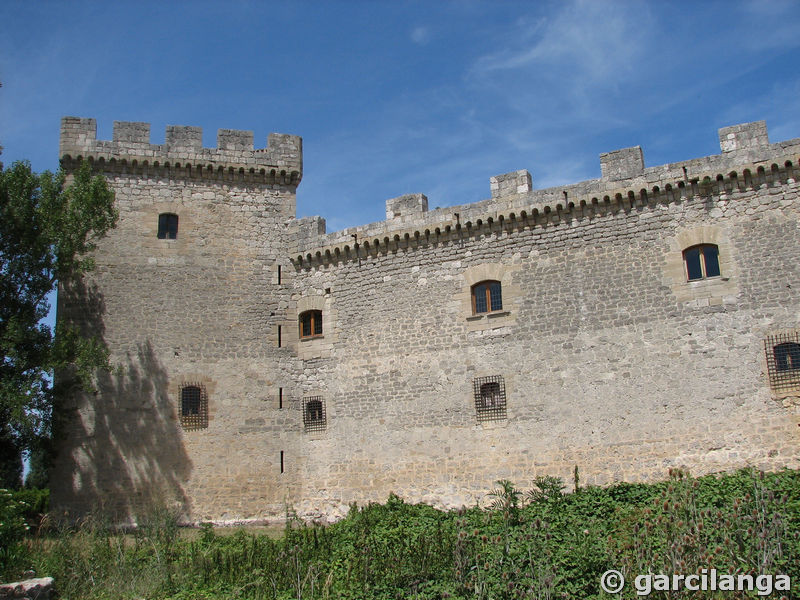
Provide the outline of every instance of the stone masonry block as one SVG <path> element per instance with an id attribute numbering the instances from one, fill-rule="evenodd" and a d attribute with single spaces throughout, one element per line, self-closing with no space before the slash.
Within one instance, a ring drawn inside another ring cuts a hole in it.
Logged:
<path id="1" fill-rule="evenodd" d="M 202 148 L 202 127 L 171 125 L 166 128 L 166 145 L 172 150 L 180 150 L 180 149 L 197 151 Z"/>
<path id="2" fill-rule="evenodd" d="M 495 198 L 513 194 L 529 193 L 532 189 L 532 181 L 531 174 L 526 170 L 519 170 L 491 177 L 490 180 L 490 186 L 492 197 Z"/>
<path id="3" fill-rule="evenodd" d="M 64 117 L 61 122 L 60 153 L 63 155 L 67 149 L 86 149 L 96 142 L 97 132 L 97 124 L 95 119 L 90 118 L 68 117 Z"/>
<path id="4" fill-rule="evenodd" d="M 600 154 L 601 170 L 602 178 L 614 181 L 627 179 L 644 174 L 644 166 L 643 153 L 640 146 L 633 147 L 625 148 L 610 152 Z"/>
<path id="5" fill-rule="evenodd" d="M 754 122 L 736 125 L 719 129 L 719 133 L 720 147 L 723 152 L 730 152 L 747 148 L 756 148 L 768 146 L 769 144 L 766 122 L 762 120 Z"/>
<path id="6" fill-rule="evenodd" d="M 252 151 L 254 148 L 254 138 L 253 131 L 223 129 L 218 129 L 217 146 L 220 150 Z"/>
<path id="7" fill-rule="evenodd" d="M 129 142 L 150 144 L 150 123 L 142 122 L 132 122 L 114 121 L 113 128 L 113 141 L 118 142 Z"/>
<path id="8" fill-rule="evenodd" d="M 421 214 L 428 211 L 428 198 L 423 194 L 418 193 L 416 194 L 409 194 L 387 200 L 386 203 L 386 215 L 387 219 L 414 214 Z"/>

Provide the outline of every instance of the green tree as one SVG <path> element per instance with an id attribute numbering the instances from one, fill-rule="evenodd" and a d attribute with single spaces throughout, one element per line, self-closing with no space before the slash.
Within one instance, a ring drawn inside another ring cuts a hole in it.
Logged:
<path id="1" fill-rule="evenodd" d="M 27 162 L 17 162 L 7 169 L 0 168 L 0 349 L 2 356 L 0 367 L 0 487 L 18 487 L 21 482 L 21 457 L 23 453 L 41 451 L 49 439 L 53 404 L 56 393 L 51 379 L 55 370 L 67 374 L 63 382 L 74 381 L 86 387 L 91 386 L 91 374 L 96 367 L 107 366 L 107 352 L 99 340 L 82 337 L 75 329 L 58 326 L 55 332 L 41 322 L 51 308 L 47 296 L 62 282 L 70 280 L 93 268 L 91 254 L 97 240 L 116 224 L 117 216 L 111 192 L 102 176 L 92 177 L 89 165 L 84 163 L 67 186 L 64 173 L 36 175 Z"/>

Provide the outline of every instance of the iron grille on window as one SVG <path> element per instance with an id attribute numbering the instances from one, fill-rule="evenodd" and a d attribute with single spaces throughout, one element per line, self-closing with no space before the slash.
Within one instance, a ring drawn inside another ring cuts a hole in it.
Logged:
<path id="1" fill-rule="evenodd" d="M 781 334 L 770 336 L 765 340 L 765 350 L 770 386 L 776 390 L 785 390 L 795 388 L 800 388 L 800 334 L 794 333 Z"/>
<path id="2" fill-rule="evenodd" d="M 324 399 L 320 396 L 304 397 L 303 406 L 303 417 L 304 427 L 306 432 L 323 431 L 326 429 L 326 413 Z"/>
<path id="3" fill-rule="evenodd" d="M 167 213 L 159 214 L 158 223 L 158 231 L 157 235 L 158 239 L 177 239 L 178 223 L 178 216 L 175 214 Z"/>
<path id="4" fill-rule="evenodd" d="M 197 384 L 186 384 L 182 386 L 180 394 L 180 419 L 182 427 L 187 430 L 203 429 L 208 427 L 208 404 L 207 395 L 204 386 Z"/>
<path id="5" fill-rule="evenodd" d="M 477 418 L 478 422 L 489 421 L 493 421 L 506 419 L 506 397 L 503 376 L 476 377 L 473 381 L 475 405 Z"/>

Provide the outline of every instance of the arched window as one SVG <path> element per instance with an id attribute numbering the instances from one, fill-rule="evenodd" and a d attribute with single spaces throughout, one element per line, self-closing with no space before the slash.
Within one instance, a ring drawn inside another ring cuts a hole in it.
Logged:
<path id="1" fill-rule="evenodd" d="M 322 397 L 318 396 L 304 398 L 304 403 L 303 418 L 305 431 L 320 431 L 326 429 L 326 418 L 325 405 Z"/>
<path id="2" fill-rule="evenodd" d="M 323 331 L 323 326 L 322 311 L 318 310 L 309 310 L 300 314 L 299 319 L 299 334 L 301 339 L 314 337 L 322 335 Z"/>
<path id="3" fill-rule="evenodd" d="M 176 214 L 168 213 L 159 214 L 158 223 L 158 233 L 157 235 L 158 239 L 177 239 L 178 223 L 178 217 Z"/>
<path id="4" fill-rule="evenodd" d="M 800 369 L 800 344 L 789 342 L 776 345 L 773 348 L 775 363 L 775 367 L 777 371 L 788 371 Z"/>
<path id="5" fill-rule="evenodd" d="M 208 405 L 207 398 L 204 387 L 198 384 L 189 384 L 182 387 L 180 393 L 180 421 L 184 429 L 199 429 L 208 427 Z"/>
<path id="6" fill-rule="evenodd" d="M 501 283 L 498 281 L 485 281 L 475 284 L 471 289 L 473 314 L 479 314 L 503 310 L 502 299 Z"/>
<path id="7" fill-rule="evenodd" d="M 716 277 L 720 276 L 719 255 L 718 246 L 711 244 L 704 244 L 688 248 L 683 251 L 683 255 L 687 279 L 688 281 L 692 281 Z"/>

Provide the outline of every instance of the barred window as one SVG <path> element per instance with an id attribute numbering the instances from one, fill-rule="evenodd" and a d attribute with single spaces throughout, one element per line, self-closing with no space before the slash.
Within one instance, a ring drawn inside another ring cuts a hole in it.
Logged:
<path id="1" fill-rule="evenodd" d="M 687 280 L 692 281 L 716 277 L 720 276 L 719 255 L 718 246 L 709 244 L 690 247 L 684 250 L 683 254 L 686 271 Z"/>
<path id="2" fill-rule="evenodd" d="M 479 314 L 502 310 L 502 298 L 501 283 L 498 281 L 483 281 L 472 286 L 472 302 L 473 314 Z"/>
<path id="3" fill-rule="evenodd" d="M 473 381 L 474 397 L 477 420 L 480 422 L 506 419 L 506 398 L 504 380 L 502 376 L 477 377 Z"/>
<path id="4" fill-rule="evenodd" d="M 208 427 L 208 404 L 206 392 L 204 386 L 197 384 L 186 384 L 181 388 L 180 395 L 180 419 L 182 427 L 187 430 L 203 429 Z"/>
<path id="5" fill-rule="evenodd" d="M 178 223 L 178 217 L 176 214 L 168 213 L 159 214 L 158 223 L 158 231 L 157 235 L 158 239 L 177 239 Z"/>
<path id="6" fill-rule="evenodd" d="M 304 397 L 303 408 L 303 417 L 304 427 L 306 432 L 319 431 L 324 431 L 326 428 L 326 413 L 324 399 L 320 396 Z"/>
<path id="7" fill-rule="evenodd" d="M 323 331 L 323 326 L 322 311 L 318 310 L 309 310 L 300 314 L 299 319 L 299 333 L 301 339 L 313 337 L 322 335 Z"/>
<path id="8" fill-rule="evenodd" d="M 800 335 L 796 332 L 769 336 L 765 341 L 765 351 L 767 362 L 769 381 L 772 388 L 776 390 L 784 390 L 800 387 Z"/>

